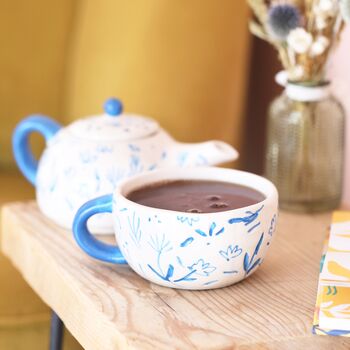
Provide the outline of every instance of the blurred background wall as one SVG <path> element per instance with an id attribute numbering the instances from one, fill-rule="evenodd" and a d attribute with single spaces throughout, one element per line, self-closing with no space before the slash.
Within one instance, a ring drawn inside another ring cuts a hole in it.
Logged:
<path id="1" fill-rule="evenodd" d="M 0 87 L 0 165 L 2 169 L 14 166 L 11 147 L 11 136 L 14 127 L 23 117 L 30 113 L 40 112 L 48 114 L 57 119 L 62 118 L 62 100 L 64 89 L 63 85 L 65 75 L 67 50 L 73 19 L 73 2 L 68 0 L 52 1 L 48 4 L 45 0 L 22 1 L 18 0 L 0 0 L 0 40 L 1 44 L 0 59 L 0 68 L 1 72 Z"/>
<path id="2" fill-rule="evenodd" d="M 43 0 L 0 0 L 0 71 L 0 204 L 12 200 L 34 198 L 34 191 L 19 174 L 13 162 L 11 147 L 11 134 L 16 124 L 28 114 L 39 112 L 50 116 L 64 124 L 87 115 L 101 112 L 103 102 L 107 97 L 116 96 L 122 99 L 126 110 L 154 117 L 176 138 L 182 141 L 198 141 L 215 138 L 225 140 L 239 149 L 243 154 L 246 101 L 248 78 L 250 59 L 250 36 L 247 29 L 248 10 L 245 1 L 179 0 L 170 2 L 162 0 L 136 0 L 132 1 L 114 0 L 86 1 L 54 0 L 48 2 Z M 12 350 L 29 349 L 47 349 L 49 310 L 29 288 L 5 257 L 0 255 L 0 349 Z M 43 145 L 39 137 L 34 137 L 33 143 L 37 153 Z M 72 338 L 67 337 L 67 350 L 79 347 Z"/>
<path id="3" fill-rule="evenodd" d="M 281 68 L 276 52 L 269 44 L 255 37 L 251 37 L 251 44 L 250 61 L 247 78 L 248 84 L 246 97 L 244 105 L 244 121 L 242 149 L 243 149 L 241 164 L 244 170 L 263 175 L 264 167 L 265 137 L 266 131 L 266 124 L 268 108 L 271 101 L 282 92 L 281 87 L 276 84 L 274 80 L 275 75 Z"/>

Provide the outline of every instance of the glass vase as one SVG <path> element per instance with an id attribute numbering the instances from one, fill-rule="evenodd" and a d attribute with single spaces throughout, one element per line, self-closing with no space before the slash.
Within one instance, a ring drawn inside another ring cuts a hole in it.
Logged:
<path id="1" fill-rule="evenodd" d="M 272 102 L 269 111 L 267 131 L 267 145 L 265 161 L 265 174 L 276 186 L 279 192 L 280 204 L 281 209 L 304 212 L 314 212 L 330 210 L 337 208 L 341 200 L 342 188 L 344 145 L 345 114 L 340 102 L 329 93 L 329 85 L 315 86 L 306 86 L 288 83 L 283 93 Z"/>

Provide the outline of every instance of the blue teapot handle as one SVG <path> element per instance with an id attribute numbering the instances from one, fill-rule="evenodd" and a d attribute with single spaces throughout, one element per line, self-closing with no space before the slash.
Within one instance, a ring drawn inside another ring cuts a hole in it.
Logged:
<path id="1" fill-rule="evenodd" d="M 99 213 L 112 213 L 112 200 L 113 196 L 109 194 L 91 200 L 82 205 L 75 216 L 73 224 L 73 231 L 74 237 L 79 246 L 89 255 L 99 260 L 112 263 L 121 264 L 125 264 L 127 263 L 118 247 L 113 245 L 107 244 L 95 238 L 89 231 L 87 227 L 87 221 L 92 216 Z"/>
<path id="2" fill-rule="evenodd" d="M 22 173 L 28 180 L 31 183 L 35 186 L 38 163 L 31 152 L 29 145 L 29 135 L 33 132 L 38 132 L 44 136 L 46 142 L 57 133 L 56 132 L 62 127 L 57 122 L 43 115 L 32 115 L 20 122 L 15 129 L 12 139 L 12 143 L 14 155 L 17 164 Z"/>

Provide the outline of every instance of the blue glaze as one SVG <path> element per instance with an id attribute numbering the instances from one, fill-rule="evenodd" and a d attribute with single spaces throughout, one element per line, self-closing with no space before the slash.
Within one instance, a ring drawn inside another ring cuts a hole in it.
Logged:
<path id="1" fill-rule="evenodd" d="M 177 279 L 174 279 L 172 282 L 171 279 L 174 274 L 174 266 L 171 264 L 168 265 L 167 273 L 164 275 L 163 275 L 157 271 L 149 264 L 148 265 L 148 266 L 152 272 L 153 272 L 160 278 L 165 281 L 177 283 L 177 282 L 186 281 L 193 281 L 197 279 L 190 276 L 196 272 L 196 270 L 191 271 L 183 276 Z"/>
<path id="2" fill-rule="evenodd" d="M 198 279 L 191 276 L 197 272 L 196 268 L 187 272 L 181 277 L 176 278 L 174 277 L 175 269 L 174 265 L 170 264 L 169 263 L 165 270 L 161 263 L 161 259 L 162 255 L 172 250 L 173 249 L 169 241 L 165 240 L 165 236 L 163 233 L 162 237 L 157 236 L 152 236 L 150 241 L 148 242 L 151 247 L 156 251 L 157 255 L 157 268 L 156 268 L 149 264 L 147 264 L 148 268 L 157 276 L 164 281 L 170 282 L 174 283 L 182 281 L 193 281 Z M 178 260 L 179 265 L 183 267 L 183 263 L 179 257 L 177 257 L 177 262 Z"/>
<path id="3" fill-rule="evenodd" d="M 101 145 L 97 145 L 96 150 L 99 153 L 112 153 L 113 151 L 113 147 L 111 146 Z"/>
<path id="4" fill-rule="evenodd" d="M 129 215 L 128 220 L 128 222 L 130 231 L 130 235 L 136 245 L 139 245 L 142 235 L 142 230 L 141 232 L 140 226 L 141 222 L 139 217 L 136 218 L 135 213 L 135 211 L 132 216 L 132 219 Z"/>
<path id="5" fill-rule="evenodd" d="M 170 241 L 165 241 L 165 235 L 163 234 L 162 238 L 160 238 L 156 235 L 157 236 L 151 236 L 151 240 L 148 243 L 157 254 L 157 263 L 158 271 L 159 269 L 161 275 L 163 275 L 163 269 L 162 269 L 160 260 L 163 253 L 166 253 L 173 249 L 170 243 Z M 154 268 L 150 267 L 153 270 L 154 272 Z"/>
<path id="6" fill-rule="evenodd" d="M 189 152 L 185 151 L 181 151 L 183 152 L 180 152 L 177 158 L 177 162 L 178 166 L 182 167 L 184 166 L 189 155 Z"/>
<path id="7" fill-rule="evenodd" d="M 112 195 L 105 195 L 86 202 L 78 211 L 75 216 L 73 224 L 73 231 L 74 237 L 79 246 L 89 255 L 99 260 L 112 263 L 123 264 L 127 263 L 118 247 L 104 243 L 95 238 L 89 231 L 87 227 L 87 222 L 89 218 L 98 213 L 112 213 Z"/>
<path id="8" fill-rule="evenodd" d="M 81 152 L 79 156 L 82 164 L 86 164 L 95 163 L 97 161 L 98 157 L 99 156 L 95 153 L 91 152 Z"/>
<path id="9" fill-rule="evenodd" d="M 142 273 L 144 273 L 144 271 L 142 265 L 139 263 L 138 265 L 140 270 L 141 270 Z"/>
<path id="10" fill-rule="evenodd" d="M 205 285 L 210 285 L 215 283 L 219 281 L 217 280 L 213 280 L 205 283 L 202 284 Z"/>
<path id="11" fill-rule="evenodd" d="M 223 274 L 236 274 L 239 272 L 236 270 L 232 270 L 228 271 L 223 271 Z"/>
<path id="12" fill-rule="evenodd" d="M 242 248 L 241 248 L 237 245 L 229 245 L 226 250 L 220 250 L 219 253 L 225 260 L 230 261 L 230 260 L 235 258 L 242 254 Z"/>
<path id="13" fill-rule="evenodd" d="M 141 163 L 140 157 L 139 156 L 135 154 L 131 154 L 130 156 L 129 163 L 129 171 L 128 176 L 132 176 L 136 174 L 141 173 L 143 170 L 143 166 Z"/>
<path id="14" fill-rule="evenodd" d="M 204 166 L 209 164 L 208 160 L 202 155 L 200 154 L 198 155 L 197 156 L 196 165 L 199 166 Z"/>
<path id="15" fill-rule="evenodd" d="M 247 226 L 248 225 L 253 222 L 258 218 L 259 214 L 263 208 L 264 206 L 262 205 L 259 209 L 254 212 L 248 211 L 246 213 L 247 215 L 243 217 L 233 218 L 231 218 L 228 222 L 229 224 L 242 223 Z"/>
<path id="16" fill-rule="evenodd" d="M 248 233 L 249 233 L 259 226 L 260 224 L 260 222 L 257 223 L 253 226 L 248 229 Z"/>
<path id="17" fill-rule="evenodd" d="M 271 237 L 275 231 L 276 227 L 277 216 L 278 215 L 274 214 L 271 220 L 270 227 L 268 232 Z"/>
<path id="18" fill-rule="evenodd" d="M 180 257 L 178 256 L 176 257 L 178 264 L 182 267 L 184 267 L 184 265 Z"/>
<path id="19" fill-rule="evenodd" d="M 148 263 L 148 267 L 160 278 L 165 281 L 170 281 L 170 279 L 173 275 L 174 271 L 174 269 L 173 265 L 169 264 L 168 267 L 166 275 L 163 275 L 157 271 L 149 264 Z"/>
<path id="20" fill-rule="evenodd" d="M 195 270 L 196 272 L 196 274 L 203 276 L 208 276 L 217 269 L 216 268 L 216 267 L 211 265 L 209 262 L 205 262 L 203 258 L 201 258 L 190 266 L 188 266 L 188 269 L 191 271 Z"/>
<path id="21" fill-rule="evenodd" d="M 216 227 L 217 226 L 215 222 L 212 222 L 212 223 L 209 229 L 208 234 L 203 231 L 204 230 L 196 229 L 195 232 L 204 237 L 212 237 L 213 235 L 217 236 L 224 232 L 224 227 L 223 227 L 215 232 L 214 231 Z"/>
<path id="22" fill-rule="evenodd" d="M 141 148 L 140 150 L 140 147 L 133 144 L 129 144 L 128 146 L 130 150 L 130 151 L 135 152 L 140 152 Z"/>
<path id="23" fill-rule="evenodd" d="M 194 217 L 177 216 L 177 220 L 181 222 L 182 223 L 186 223 L 190 226 L 192 226 L 194 222 L 198 222 L 199 220 L 199 218 L 198 217 L 192 218 Z"/>
<path id="24" fill-rule="evenodd" d="M 173 281 L 175 282 L 175 283 L 183 281 L 194 281 L 198 279 L 193 277 L 192 276 L 191 278 L 192 274 L 196 273 L 196 270 L 194 270 L 190 272 L 184 276 Z"/>
<path id="25" fill-rule="evenodd" d="M 205 232 L 199 229 L 197 229 L 194 231 L 203 237 L 206 237 L 207 236 Z"/>
<path id="26" fill-rule="evenodd" d="M 216 224 L 217 223 L 213 222 L 210 227 L 209 232 L 209 236 L 212 236 L 214 232 L 215 227 L 216 229 Z M 223 227 L 215 233 L 215 236 L 217 236 L 222 233 L 224 232 L 224 227 Z"/>
<path id="27" fill-rule="evenodd" d="M 12 139 L 13 152 L 17 164 L 19 168 L 28 181 L 35 186 L 38 162 L 34 157 L 30 150 L 29 141 L 29 135 L 33 132 L 37 132 L 43 135 L 46 142 L 54 136 L 61 127 L 57 122 L 43 115 L 32 115 L 20 122 L 15 129 Z"/>
<path id="28" fill-rule="evenodd" d="M 104 110 L 106 114 L 113 117 L 117 116 L 121 114 L 123 110 L 123 106 L 120 100 L 119 100 L 115 98 L 111 98 L 107 100 L 106 101 L 104 104 Z"/>
<path id="29" fill-rule="evenodd" d="M 190 237 L 188 238 L 180 244 L 180 247 L 185 247 L 189 245 L 189 244 L 193 242 L 194 238 L 192 237 Z"/>
<path id="30" fill-rule="evenodd" d="M 157 164 L 153 164 L 149 166 L 148 169 L 150 171 L 155 170 L 157 168 Z"/>
<path id="31" fill-rule="evenodd" d="M 249 255 L 246 251 L 243 262 L 244 271 L 245 271 L 247 275 L 257 267 L 263 261 L 259 258 L 254 261 L 254 260 L 258 253 L 260 248 L 263 241 L 264 233 L 262 233 L 260 238 L 256 246 L 252 256 L 253 257 L 249 258 Z"/>

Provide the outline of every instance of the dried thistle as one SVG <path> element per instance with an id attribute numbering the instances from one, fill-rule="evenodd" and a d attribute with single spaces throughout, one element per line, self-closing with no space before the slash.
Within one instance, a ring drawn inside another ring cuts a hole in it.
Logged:
<path id="1" fill-rule="evenodd" d="M 290 31 L 298 27 L 301 21 L 300 13 L 298 8 L 292 5 L 285 4 L 271 6 L 268 11 L 267 24 L 269 31 L 270 35 L 278 40 L 285 41 Z"/>
<path id="2" fill-rule="evenodd" d="M 250 22 L 249 26 L 252 33 L 262 39 L 274 46 L 278 53 L 283 66 L 289 75 L 289 79 L 294 81 L 317 84 L 324 79 L 325 68 L 329 55 L 339 40 L 340 34 L 344 26 L 344 21 L 350 21 L 350 0 L 247 0 L 254 13 L 254 20 Z"/>

